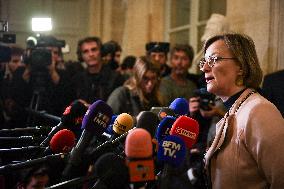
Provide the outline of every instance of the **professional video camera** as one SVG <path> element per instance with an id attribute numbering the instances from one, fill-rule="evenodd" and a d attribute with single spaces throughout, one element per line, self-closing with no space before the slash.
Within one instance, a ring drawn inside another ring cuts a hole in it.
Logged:
<path id="1" fill-rule="evenodd" d="M 31 79 L 34 84 L 34 89 L 39 91 L 40 92 L 44 91 L 45 89 L 44 87 L 49 77 L 48 66 L 51 65 L 52 61 L 52 55 L 51 50 L 47 49 L 47 47 L 56 47 L 61 48 L 65 46 L 65 41 L 63 40 L 59 40 L 52 36 L 48 36 L 42 35 L 38 37 L 29 37 L 27 40 L 27 53 L 24 59 L 24 62 L 29 65 L 30 65 L 31 73 Z"/>
<path id="2" fill-rule="evenodd" d="M 199 103 L 200 103 L 199 107 L 201 108 L 199 109 L 207 110 L 211 110 L 210 105 L 215 105 L 215 95 L 211 93 L 210 93 L 205 89 L 207 88 L 202 88 L 194 90 L 194 96 L 196 96 L 200 97 Z"/>

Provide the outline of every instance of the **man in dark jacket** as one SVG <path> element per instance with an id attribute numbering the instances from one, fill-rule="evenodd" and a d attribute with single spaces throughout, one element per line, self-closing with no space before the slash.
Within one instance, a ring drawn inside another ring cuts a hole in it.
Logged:
<path id="1" fill-rule="evenodd" d="M 106 101 L 108 97 L 113 90 L 119 86 L 123 84 L 124 80 L 123 77 L 113 70 L 108 66 L 103 63 L 101 56 L 101 50 L 102 44 L 100 38 L 96 37 L 86 37 L 78 42 L 77 50 L 78 60 L 86 64 L 86 69 L 82 72 L 77 73 L 74 78 L 74 85 L 76 93 L 77 98 L 84 100 L 88 103 L 92 103 L 99 99 Z"/>

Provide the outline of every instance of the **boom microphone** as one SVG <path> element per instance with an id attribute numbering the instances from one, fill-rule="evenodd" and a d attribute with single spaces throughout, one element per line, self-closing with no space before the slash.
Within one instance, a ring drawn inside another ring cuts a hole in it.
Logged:
<path id="1" fill-rule="evenodd" d="M 82 158 L 84 150 L 85 150 L 94 136 L 100 136 L 106 129 L 110 122 L 112 114 L 112 110 L 111 107 L 101 100 L 98 100 L 91 105 L 87 111 L 83 119 L 82 126 L 83 131 L 81 136 L 78 142 L 75 147 L 71 150 L 70 158 L 66 167 L 63 172 L 63 179 L 69 179 L 73 177 L 74 175 L 78 174 L 78 171 L 76 171 L 76 168 L 80 167 L 80 163 L 81 164 L 83 160 Z"/>
<path id="2" fill-rule="evenodd" d="M 199 131 L 199 125 L 197 121 L 193 119 L 186 116 L 180 116 L 174 123 L 169 134 L 181 137 L 185 143 L 187 147 L 188 148 L 192 148 L 192 147 L 196 142 L 198 137 Z"/>

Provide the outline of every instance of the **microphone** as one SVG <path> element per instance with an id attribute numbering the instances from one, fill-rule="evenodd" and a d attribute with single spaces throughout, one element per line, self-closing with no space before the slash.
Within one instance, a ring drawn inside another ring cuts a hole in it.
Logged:
<path id="1" fill-rule="evenodd" d="M 22 153 L 27 153 L 41 151 L 45 149 L 45 147 L 37 146 L 28 146 L 26 147 L 16 148 L 4 149 L 0 149 L 0 157 L 5 155 L 12 154 L 17 153 L 15 154 Z"/>
<path id="2" fill-rule="evenodd" d="M 65 161 L 67 156 L 66 154 L 56 154 L 52 155 L 49 155 L 44 157 L 31 160 L 27 160 L 27 161 L 14 164 L 10 164 L 6 165 L 0 167 L 0 174 L 5 174 L 10 173 L 16 170 L 30 167 L 39 165 L 40 164 L 47 163 L 51 163 L 55 161 L 58 162 Z"/>
<path id="3" fill-rule="evenodd" d="M 106 134 L 111 135 L 113 134 L 113 127 L 112 129 L 113 125 L 113 124 L 118 115 L 116 115 L 114 114 L 111 119 L 110 123 L 105 132 Z"/>
<path id="4" fill-rule="evenodd" d="M 52 138 L 49 145 L 50 148 L 53 153 L 66 153 L 70 152 L 73 147 L 74 147 L 75 143 L 75 134 L 71 131 L 67 129 L 63 129 L 63 130 L 58 131 Z"/>
<path id="5" fill-rule="evenodd" d="M 162 107 L 158 114 L 159 119 L 161 120 L 168 116 L 170 116 L 177 117 L 173 109 L 166 107 Z"/>
<path id="6" fill-rule="evenodd" d="M 157 156 L 158 161 L 168 164 L 175 167 L 179 167 L 183 162 L 185 160 L 186 154 L 186 148 L 185 143 L 179 136 L 169 135 L 168 134 L 159 144 L 159 146 Z"/>
<path id="7" fill-rule="evenodd" d="M 176 115 L 187 115 L 189 112 L 189 106 L 188 101 L 184 98 L 177 98 L 170 104 L 169 108 L 173 110 Z"/>
<path id="8" fill-rule="evenodd" d="M 95 175 L 98 179 L 94 185 L 93 185 L 92 189 L 98 188 L 103 185 L 104 186 L 109 189 L 126 188 L 128 188 L 129 180 L 128 169 L 123 159 L 113 153 L 106 153 L 99 158 L 94 165 Z"/>
<path id="9" fill-rule="evenodd" d="M 48 135 L 45 139 L 40 145 L 43 146 L 47 146 L 51 139 L 55 133 L 62 129 L 67 128 L 74 131 L 76 134 L 76 130 L 77 132 L 79 127 L 76 127 L 81 124 L 82 120 L 82 118 L 87 110 L 87 108 L 84 103 L 83 103 L 79 100 L 75 100 L 75 101 L 71 103 L 71 105 L 66 108 L 61 118 L 61 122 L 56 126 L 52 128 L 52 129 Z"/>
<path id="10" fill-rule="evenodd" d="M 136 127 L 138 128 L 142 128 L 148 131 L 153 139 L 154 136 L 156 131 L 156 129 L 159 123 L 159 119 L 157 115 L 155 113 L 148 111 L 141 111 L 137 117 L 137 122 Z"/>
<path id="11" fill-rule="evenodd" d="M 170 131 L 174 122 L 176 121 L 176 118 L 171 116 L 166 116 L 168 117 L 163 118 L 159 125 L 158 125 L 155 137 L 158 141 L 158 142 L 162 141 L 164 137 L 170 134 Z"/>
<path id="12" fill-rule="evenodd" d="M 193 119 L 186 116 L 179 116 L 181 117 L 177 118 L 172 127 L 169 134 L 181 137 L 185 143 L 187 147 L 187 148 L 191 148 L 196 142 L 198 137 L 199 131 L 199 125 L 197 121 Z"/>
<path id="13" fill-rule="evenodd" d="M 15 136 L 20 136 L 28 134 L 43 134 L 43 135 L 48 133 L 50 130 L 50 128 L 48 127 L 41 126 L 38 126 L 34 127 L 19 128 L 9 129 L 4 129 L 0 130 L 0 136 L 9 136 L 13 135 L 13 136 L 17 135 Z"/>
<path id="14" fill-rule="evenodd" d="M 25 108 L 25 109 L 28 113 L 33 114 L 36 116 L 42 117 L 43 118 L 48 119 L 56 123 L 60 122 L 60 117 L 46 113 L 47 112 L 43 110 L 41 111 L 34 110 L 30 108 Z"/>
<path id="15" fill-rule="evenodd" d="M 185 142 L 178 136 L 169 135 L 164 138 L 164 140 L 159 143 L 159 148 L 157 156 L 158 161 L 164 163 L 163 169 L 162 170 L 159 174 L 158 179 L 158 188 L 162 188 L 164 189 L 176 187 L 179 188 L 185 188 L 189 186 L 188 184 L 188 180 L 184 178 L 185 173 L 187 170 L 186 161 L 185 161 L 187 153 L 186 148 Z"/>
<path id="16" fill-rule="evenodd" d="M 110 122 L 112 114 L 113 114 L 112 111 L 111 107 L 101 100 L 98 100 L 91 105 L 84 116 L 81 129 L 83 129 L 82 135 L 81 136 L 78 142 L 74 148 L 72 149 L 68 163 L 63 172 L 63 179 L 68 179 L 79 173 L 79 171 L 76 168 L 80 167 L 80 163 L 81 164 L 83 160 L 82 159 L 83 153 L 86 148 L 89 144 L 91 140 L 94 136 L 98 136 L 102 134 L 106 129 Z"/>
<path id="17" fill-rule="evenodd" d="M 130 181 L 132 183 L 139 183 L 147 181 L 151 181 L 155 179 L 154 170 L 154 164 L 152 156 L 153 151 L 152 142 L 152 138 L 149 132 L 144 129 L 140 128 L 138 128 L 133 130 L 127 135 L 125 145 L 126 163 L 129 169 Z"/>
<path id="18" fill-rule="evenodd" d="M 22 136 L 18 137 L 0 137 L 0 143 L 2 147 L 10 147 L 12 145 L 14 147 L 18 147 L 32 145 L 38 145 L 39 141 L 43 140 L 42 139 L 39 135 L 39 137 L 33 136 Z"/>
<path id="19" fill-rule="evenodd" d="M 114 122 L 113 127 L 113 131 L 114 133 L 110 140 L 112 140 L 125 133 L 128 131 L 133 128 L 133 121 L 134 123 L 132 116 L 126 113 L 121 113 L 123 114 L 118 115 Z"/>

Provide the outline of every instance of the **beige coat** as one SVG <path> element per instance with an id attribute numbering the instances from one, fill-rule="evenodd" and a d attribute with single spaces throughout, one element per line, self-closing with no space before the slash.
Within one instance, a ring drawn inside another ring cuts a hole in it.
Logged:
<path id="1" fill-rule="evenodd" d="M 253 93 L 253 90 L 247 88 L 236 101 L 230 110 L 216 126 L 216 136 L 211 146 L 205 156 L 205 163 L 207 168 L 207 172 L 211 177 L 212 188 L 220 189 L 224 188 L 237 189 L 247 189 L 251 188 L 256 189 L 269 188 L 273 189 L 280 188 L 284 188 L 284 120 L 280 113 L 274 105 L 257 93 Z"/>

